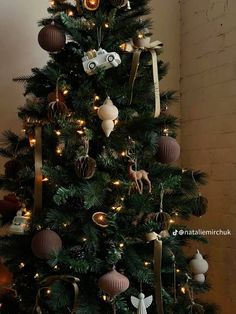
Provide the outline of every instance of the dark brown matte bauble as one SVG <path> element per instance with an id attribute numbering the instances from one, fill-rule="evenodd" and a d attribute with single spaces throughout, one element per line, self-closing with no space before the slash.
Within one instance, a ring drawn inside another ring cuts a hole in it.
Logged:
<path id="1" fill-rule="evenodd" d="M 175 139 L 169 136 L 161 136 L 158 141 L 158 145 L 156 157 L 158 161 L 159 161 L 162 163 L 171 163 L 177 161 L 180 155 L 180 146 Z"/>
<path id="2" fill-rule="evenodd" d="M 192 214 L 195 216 L 199 217 L 203 216 L 206 212 L 208 205 L 208 200 L 204 197 L 200 195 L 196 198 L 195 198 L 193 203 L 192 210 Z"/>
<path id="3" fill-rule="evenodd" d="M 4 168 L 5 166 L 5 176 L 8 178 L 12 179 L 16 179 L 18 176 L 18 172 L 22 169 L 22 165 L 21 162 L 15 159 L 12 159 L 5 163 Z"/>
<path id="4" fill-rule="evenodd" d="M 39 258 L 42 259 L 46 260 L 50 258 L 50 256 L 59 253 L 62 248 L 62 243 L 61 239 L 57 233 L 51 230 L 42 230 L 35 234 L 32 240 L 31 244 L 31 248 L 34 255 Z"/>
<path id="5" fill-rule="evenodd" d="M 119 8 L 126 6 L 128 2 L 128 0 L 110 0 L 110 2 L 114 7 Z"/>
<path id="6" fill-rule="evenodd" d="M 63 31 L 62 31 L 55 25 L 51 24 L 46 26 L 41 29 L 38 35 L 38 41 L 41 48 L 49 52 L 57 52 L 64 48 L 66 40 L 66 37 Z"/>
<path id="7" fill-rule="evenodd" d="M 98 282 L 99 288 L 109 295 L 109 296 L 114 297 L 118 295 L 127 290 L 129 286 L 129 282 L 128 278 L 123 275 L 115 270 L 114 268 L 113 270 L 109 272 L 101 277 L 100 277 Z"/>
<path id="8" fill-rule="evenodd" d="M 92 158 L 88 156 L 83 156 L 85 157 L 81 157 L 76 161 L 75 165 L 75 169 L 76 173 L 79 178 L 88 179 L 92 178 L 95 172 L 96 166 L 96 161 Z"/>
<path id="9" fill-rule="evenodd" d="M 48 119 L 51 121 L 53 121 L 55 117 L 56 118 L 68 115 L 69 111 L 67 107 L 64 102 L 58 101 L 53 101 L 55 102 L 51 102 L 48 106 Z"/>
<path id="10" fill-rule="evenodd" d="M 159 226 L 160 231 L 161 230 L 168 230 L 170 226 L 170 223 L 171 217 L 168 213 L 164 212 L 161 212 L 157 214 L 155 219 L 156 219 L 157 222 Z"/>
<path id="11" fill-rule="evenodd" d="M 15 194 L 9 194 L 5 196 L 4 196 L 3 200 L 0 200 L 0 214 L 5 218 L 11 217 L 15 215 L 17 211 L 21 208 L 21 202 L 16 198 Z"/>
<path id="12" fill-rule="evenodd" d="M 55 102 L 56 100 L 56 91 L 53 91 L 49 93 L 47 97 L 48 103 Z M 65 100 L 65 98 L 62 92 L 60 90 L 58 93 L 58 99 L 60 102 L 64 102 Z"/>
<path id="13" fill-rule="evenodd" d="M 12 281 L 13 277 L 13 275 L 9 270 L 4 264 L 0 263 L 0 288 L 6 287 L 10 285 Z"/>

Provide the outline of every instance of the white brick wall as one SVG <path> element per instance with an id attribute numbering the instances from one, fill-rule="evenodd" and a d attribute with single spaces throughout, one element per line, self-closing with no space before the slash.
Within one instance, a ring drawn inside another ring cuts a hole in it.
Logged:
<path id="1" fill-rule="evenodd" d="M 236 308 L 235 285 L 236 248 L 235 244 L 236 236 L 234 232 L 236 224 L 236 83 L 236 0 L 181 0 L 181 111 L 182 125 L 181 129 L 182 163 L 184 167 L 201 168 L 209 174 L 209 184 L 201 190 L 209 198 L 209 211 L 202 219 L 194 219 L 190 224 L 195 228 L 199 227 L 207 229 L 218 228 L 226 229 L 230 228 L 232 232 L 232 237 L 209 237 L 210 245 L 201 247 L 204 252 L 209 253 L 210 259 L 210 268 L 208 276 L 213 286 L 212 290 L 202 298 L 218 303 L 222 308 L 222 314 L 232 314 Z"/>

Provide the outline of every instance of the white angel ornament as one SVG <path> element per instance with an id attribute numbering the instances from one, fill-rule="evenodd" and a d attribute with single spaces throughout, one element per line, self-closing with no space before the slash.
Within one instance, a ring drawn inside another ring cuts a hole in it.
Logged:
<path id="1" fill-rule="evenodd" d="M 137 308 L 137 314 L 147 314 L 147 310 L 146 309 L 151 305 L 153 301 L 153 297 L 152 295 L 148 297 L 145 298 L 145 295 L 142 293 L 140 293 L 138 297 L 138 298 L 131 296 L 131 302 L 134 307 Z"/>

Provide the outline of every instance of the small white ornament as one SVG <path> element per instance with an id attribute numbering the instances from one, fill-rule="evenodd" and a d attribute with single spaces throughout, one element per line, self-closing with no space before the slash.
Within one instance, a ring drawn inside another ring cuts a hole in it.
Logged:
<path id="1" fill-rule="evenodd" d="M 9 230 L 10 234 L 18 235 L 22 235 L 25 234 L 29 227 L 29 221 L 30 217 L 27 215 L 24 216 L 23 213 L 24 210 L 25 212 L 25 208 L 20 208 L 22 209 L 18 210 L 16 215 L 14 218 Z"/>
<path id="2" fill-rule="evenodd" d="M 104 103 L 98 110 L 98 115 L 101 120 L 103 120 L 102 124 L 102 128 L 106 136 L 109 137 L 110 133 L 112 132 L 114 128 L 114 124 L 113 120 L 114 120 L 118 117 L 118 113 L 119 113 L 117 108 L 113 103 L 109 96 L 108 96 L 104 102 Z"/>
<path id="3" fill-rule="evenodd" d="M 195 254 L 193 259 L 191 260 L 189 265 L 191 270 L 194 275 L 194 279 L 199 282 L 203 282 L 202 283 L 205 281 L 205 277 L 204 275 L 208 270 L 208 265 L 207 261 L 203 258 L 202 254 L 201 254 L 198 249 L 196 254 Z"/>
<path id="4" fill-rule="evenodd" d="M 109 96 L 108 96 L 104 102 L 102 106 L 99 107 L 98 111 L 98 115 L 101 120 L 115 120 L 118 116 L 118 110 L 116 106 L 115 107 L 112 101 Z"/>
<path id="5" fill-rule="evenodd" d="M 114 122 L 111 120 L 104 120 L 102 123 L 102 128 L 107 138 L 108 137 L 109 137 L 114 128 Z"/>
<path id="6" fill-rule="evenodd" d="M 205 281 L 205 275 L 203 274 L 196 274 L 198 275 L 194 275 L 193 279 L 198 282 L 200 283 L 204 283 Z"/>
<path id="7" fill-rule="evenodd" d="M 116 67 L 121 63 L 121 59 L 118 53 L 114 52 L 108 52 L 104 49 L 100 48 L 97 52 L 96 50 L 89 51 L 85 53 L 83 58 L 82 59 L 84 71 L 89 75 L 92 75 L 96 73 L 96 69 L 100 67 L 104 67 L 102 68 L 107 69 L 114 67 Z"/>
<path id="8" fill-rule="evenodd" d="M 146 309 L 151 305 L 153 301 L 153 297 L 152 295 L 146 298 L 145 299 L 145 295 L 142 293 L 140 293 L 138 297 L 138 298 L 131 296 L 131 302 L 133 306 L 137 309 L 137 314 L 147 314 L 147 310 Z"/>

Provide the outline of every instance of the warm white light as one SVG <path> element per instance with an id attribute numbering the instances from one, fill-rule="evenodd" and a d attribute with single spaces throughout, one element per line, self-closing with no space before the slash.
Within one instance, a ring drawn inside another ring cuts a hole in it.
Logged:
<path id="1" fill-rule="evenodd" d="M 20 270 L 21 269 L 25 267 L 25 265 L 22 261 L 19 266 Z"/>
<path id="2" fill-rule="evenodd" d="M 116 181 L 114 181 L 113 184 L 119 186 L 120 185 L 120 181 L 118 180 Z"/>
<path id="3" fill-rule="evenodd" d="M 35 279 L 39 278 L 39 273 L 36 273 L 34 277 Z"/>
<path id="4" fill-rule="evenodd" d="M 181 291 L 184 295 L 186 292 L 186 288 L 185 287 L 181 287 Z"/>
<path id="5" fill-rule="evenodd" d="M 67 15 L 69 16 L 73 16 L 74 14 L 72 10 L 71 10 L 69 11 L 68 11 Z"/>

